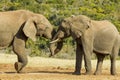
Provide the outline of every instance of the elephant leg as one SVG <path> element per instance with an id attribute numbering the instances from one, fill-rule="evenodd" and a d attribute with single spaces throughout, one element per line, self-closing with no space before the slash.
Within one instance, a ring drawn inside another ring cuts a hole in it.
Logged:
<path id="1" fill-rule="evenodd" d="M 82 60 L 83 53 L 83 49 L 82 45 L 80 45 L 77 43 L 76 55 L 76 59 L 75 70 L 73 74 L 78 75 L 82 74 L 81 73 Z"/>
<path id="2" fill-rule="evenodd" d="M 91 63 L 90 59 L 91 61 L 91 56 L 88 56 L 84 55 L 85 66 L 86 72 L 85 74 L 88 75 L 92 73 L 92 69 L 91 71 L 92 68 L 91 67 Z"/>
<path id="3" fill-rule="evenodd" d="M 103 54 L 96 53 L 97 59 L 98 59 L 97 64 L 96 70 L 94 74 L 97 75 L 101 74 L 102 70 L 102 66 L 105 55 Z"/>
<path id="4" fill-rule="evenodd" d="M 111 69 L 111 75 L 116 75 L 117 74 L 116 71 L 116 58 L 119 52 L 119 48 L 116 44 L 116 47 L 114 47 L 111 55 L 110 56 L 111 62 L 111 66 L 110 71 Z"/>
<path id="5" fill-rule="evenodd" d="M 16 54 L 18 58 L 18 62 L 15 62 L 14 66 L 15 66 L 16 71 L 19 73 L 23 68 L 23 66 L 24 68 L 28 61 L 27 59 L 27 55 L 25 53 L 25 41 L 16 37 L 15 38 L 13 44 L 13 49 Z"/>
<path id="6" fill-rule="evenodd" d="M 119 38 L 118 38 L 115 43 L 113 47 L 112 52 L 110 56 L 111 62 L 111 66 L 110 71 L 111 69 L 111 75 L 116 75 L 117 74 L 116 71 L 116 57 L 118 56 L 119 50 L 119 40 L 120 42 Z"/>
<path id="7" fill-rule="evenodd" d="M 88 75 L 92 73 L 91 59 L 91 56 L 93 51 L 92 40 L 90 43 L 89 39 L 83 39 L 82 42 L 83 44 L 84 56 L 85 65 L 86 73 L 84 74 Z"/>
<path id="8" fill-rule="evenodd" d="M 110 57 L 111 61 L 111 66 L 110 71 L 111 69 L 111 75 L 116 75 L 116 65 L 115 67 L 116 63 L 116 58 L 112 56 Z"/>

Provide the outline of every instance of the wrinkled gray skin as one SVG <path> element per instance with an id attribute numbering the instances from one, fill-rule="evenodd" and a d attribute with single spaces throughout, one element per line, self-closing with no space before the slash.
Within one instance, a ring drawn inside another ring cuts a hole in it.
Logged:
<path id="1" fill-rule="evenodd" d="M 76 63 L 75 72 L 72 74 L 81 74 L 80 71 L 81 71 L 82 57 L 84 54 L 84 58 L 86 71 L 85 75 L 86 74 L 91 74 L 91 55 L 94 51 L 96 53 L 97 57 L 97 65 L 96 70 L 94 74 L 96 75 L 101 74 L 102 70 L 102 66 L 103 60 L 106 55 L 110 55 L 111 65 L 111 74 L 114 75 L 116 74 L 116 65 L 115 61 L 119 51 L 119 45 L 120 41 L 119 34 L 116 28 L 113 24 L 106 20 L 101 21 L 97 21 L 89 19 L 89 18 L 83 15 L 77 15 L 79 16 L 70 17 L 66 18 L 62 21 L 60 26 L 56 34 L 53 38 L 51 42 L 50 47 L 51 55 L 49 56 L 52 56 L 59 52 L 61 49 L 63 45 L 63 39 L 67 37 L 72 36 L 74 40 L 75 40 L 77 44 L 76 45 Z"/>
<path id="2" fill-rule="evenodd" d="M 53 28 L 50 23 L 43 15 L 34 13 L 26 10 L 18 10 L 16 11 L 10 11 L 4 12 L 0 12 L 0 49 L 3 49 L 9 46 L 13 46 L 13 50 L 16 54 L 18 58 L 18 62 L 15 63 L 15 68 L 17 72 L 20 72 L 25 65 L 26 65 L 28 61 L 27 59 L 27 55 L 25 53 L 25 43 L 29 37 L 31 39 L 34 41 L 36 40 L 36 36 L 42 36 L 46 38 L 51 39 L 52 35 Z"/>

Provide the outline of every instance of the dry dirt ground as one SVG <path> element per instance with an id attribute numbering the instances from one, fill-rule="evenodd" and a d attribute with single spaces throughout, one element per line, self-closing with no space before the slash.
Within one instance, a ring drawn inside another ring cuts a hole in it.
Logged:
<path id="1" fill-rule="evenodd" d="M 110 66 L 110 62 L 109 60 L 105 60 L 103 66 L 103 71 L 101 75 L 96 75 L 98 76 L 92 75 L 84 75 L 85 70 L 84 67 L 83 65 L 82 67 L 82 75 L 72 75 L 72 73 L 74 70 L 74 68 L 75 60 L 70 60 L 56 59 L 50 58 L 34 57 L 28 57 L 29 61 L 27 66 L 23 69 L 22 73 L 19 74 L 17 73 L 16 72 L 13 65 L 14 63 L 17 59 L 16 60 L 16 55 L 10 55 L 4 54 L 0 54 L 0 80 L 120 80 L 120 62 L 118 59 L 117 64 L 117 75 L 115 76 L 110 75 L 110 71 L 109 70 Z M 92 60 L 93 73 L 95 70 L 96 64 L 96 60 Z"/>

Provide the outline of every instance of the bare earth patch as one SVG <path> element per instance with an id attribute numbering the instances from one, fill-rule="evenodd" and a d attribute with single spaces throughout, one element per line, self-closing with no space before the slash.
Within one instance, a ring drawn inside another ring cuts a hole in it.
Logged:
<path id="1" fill-rule="evenodd" d="M 117 64 L 117 73 L 119 73 L 115 76 L 110 75 L 110 69 L 109 71 L 110 66 L 110 62 L 109 60 L 105 60 L 103 66 L 103 70 L 102 75 L 96 75 L 98 76 L 92 75 L 84 75 L 85 70 L 83 65 L 82 71 L 82 75 L 72 75 L 72 73 L 74 70 L 74 68 L 75 60 L 70 60 L 56 59 L 50 58 L 34 57 L 29 57 L 29 61 L 27 66 L 23 69 L 22 73 L 19 74 L 17 73 L 16 72 L 13 65 L 16 60 L 17 62 L 16 55 L 10 55 L 4 54 L 0 54 L 0 80 L 119 80 L 120 78 L 120 62 L 118 59 Z M 92 60 L 93 73 L 95 70 L 96 64 L 96 60 Z"/>

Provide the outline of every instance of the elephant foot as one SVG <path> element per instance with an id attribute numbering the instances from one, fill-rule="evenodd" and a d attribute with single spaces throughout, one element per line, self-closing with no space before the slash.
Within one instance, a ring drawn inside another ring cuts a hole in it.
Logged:
<path id="1" fill-rule="evenodd" d="M 23 64 L 19 62 L 15 62 L 14 66 L 18 74 L 19 73 L 20 73 L 21 70 L 23 66 Z"/>
<path id="2" fill-rule="evenodd" d="M 76 75 L 81 75 L 81 73 L 80 72 L 76 72 L 76 71 L 71 74 Z"/>
<path id="3" fill-rule="evenodd" d="M 93 73 L 90 71 L 88 71 L 84 74 L 87 75 L 91 75 Z"/>
<path id="4" fill-rule="evenodd" d="M 111 72 L 111 75 L 117 75 L 117 73 L 115 72 Z"/>
<path id="5" fill-rule="evenodd" d="M 94 75 L 100 75 L 102 73 L 100 72 L 95 72 Z"/>

